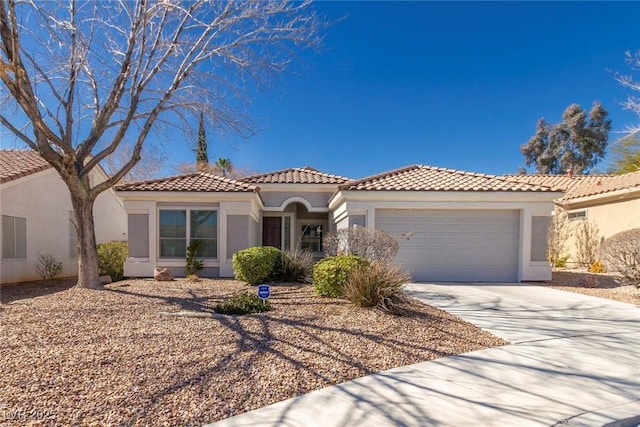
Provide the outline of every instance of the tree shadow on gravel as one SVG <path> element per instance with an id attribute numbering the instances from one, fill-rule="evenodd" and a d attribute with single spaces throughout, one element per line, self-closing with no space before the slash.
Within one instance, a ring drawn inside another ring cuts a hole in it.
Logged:
<path id="1" fill-rule="evenodd" d="M 208 321 L 215 322 L 228 331 L 233 332 L 234 350 L 221 356 L 214 364 L 190 373 L 189 376 L 163 388 L 150 397 L 152 401 L 159 402 L 184 388 L 214 380 L 222 370 L 244 368 L 240 367 L 230 368 L 230 362 L 242 358 L 244 366 L 258 366 L 264 362 L 265 356 L 278 361 L 279 368 L 301 373 L 307 380 L 292 385 L 286 393 L 266 397 L 262 404 L 266 405 L 336 383 L 336 376 L 342 381 L 368 375 L 381 370 L 367 360 L 368 355 L 364 355 L 364 360 L 349 352 L 350 348 L 342 343 L 337 336 L 342 335 L 346 342 L 349 337 L 381 347 L 383 352 L 396 352 L 399 359 L 412 357 L 417 361 L 439 358 L 456 354 L 442 349 L 434 342 L 409 342 L 392 334 L 386 335 L 384 329 L 379 332 L 362 330 L 361 326 L 319 324 L 314 322 L 317 317 L 312 316 L 287 315 L 288 307 L 299 304 L 325 306 L 331 302 L 318 301 L 317 297 L 296 293 L 305 286 L 289 286 L 278 289 L 277 297 L 271 299 L 277 311 L 245 316 L 231 316 L 217 315 Z M 181 310 L 193 311 L 199 313 L 213 313 L 213 304 L 224 298 L 208 295 L 204 296 L 183 288 L 188 296 L 155 295 L 124 288 L 114 288 L 107 291 L 128 295 L 159 300 Z M 432 316 L 419 310 L 416 304 L 408 304 L 404 311 L 404 317 L 429 323 L 429 327 L 449 336 L 452 341 L 466 340 L 476 347 L 483 347 L 468 335 L 456 335 L 456 327 L 451 327 L 451 322 L 466 323 L 447 317 Z M 248 393 L 239 401 L 234 401 L 234 407 L 245 409 L 226 415 L 230 416 L 254 408 L 253 395 Z M 336 300 L 336 309 L 348 315 L 350 310 L 355 310 L 342 300 Z M 431 357 L 415 358 L 416 354 L 429 354 Z M 190 361 L 185 361 L 183 367 L 187 372 Z M 380 313 L 383 317 L 392 315 Z M 324 315 L 321 310 L 317 316 Z M 342 372 L 337 375 L 335 369 Z"/>
<path id="2" fill-rule="evenodd" d="M 35 281 L 10 284 L 0 284 L 0 303 L 5 304 L 16 304 L 30 299 L 65 291 L 75 286 L 77 282 L 77 278 L 72 278 L 56 279 Z"/>

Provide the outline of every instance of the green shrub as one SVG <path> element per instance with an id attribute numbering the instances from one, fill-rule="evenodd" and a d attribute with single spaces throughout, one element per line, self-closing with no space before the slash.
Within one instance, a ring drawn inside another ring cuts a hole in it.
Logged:
<path id="1" fill-rule="evenodd" d="M 558 256 L 553 263 L 553 267 L 558 268 L 562 268 L 566 267 L 567 262 L 570 257 L 570 255 L 561 255 L 563 256 Z"/>
<path id="2" fill-rule="evenodd" d="M 37 264 L 35 265 L 35 269 L 38 275 L 44 280 L 49 280 L 54 278 L 62 271 L 63 267 L 62 262 L 57 261 L 55 257 L 49 254 L 45 255 L 39 254 L 39 259 Z"/>
<path id="3" fill-rule="evenodd" d="M 278 279 L 279 279 L 285 282 L 304 282 L 306 278 L 311 272 L 313 265 L 313 257 L 312 252 L 296 250 L 294 251 L 288 250 L 281 253 L 281 265 Z"/>
<path id="4" fill-rule="evenodd" d="M 366 267 L 371 264 L 365 258 L 358 256 L 348 255 L 327 257 L 316 263 L 313 269 L 313 287 L 316 293 L 322 296 L 331 297 L 339 297 L 343 296 L 343 287 L 350 272 L 355 269 L 362 266 Z"/>
<path id="5" fill-rule="evenodd" d="M 249 284 L 254 285 L 278 278 L 281 259 L 281 251 L 274 247 L 265 246 L 261 247 L 254 247 L 241 250 L 235 253 L 232 260 L 235 278 Z"/>
<path id="6" fill-rule="evenodd" d="M 409 273 L 397 266 L 384 262 L 378 261 L 368 265 L 362 265 L 352 270 L 348 276 L 345 284 L 343 288 L 345 298 L 354 304 L 361 307 L 373 307 L 396 314 L 400 313 L 398 305 L 406 299 L 402 286 L 411 281 L 411 277 Z"/>
<path id="7" fill-rule="evenodd" d="M 256 313 L 270 311 L 272 308 L 268 300 L 264 301 L 254 294 L 246 292 L 245 293 L 237 294 L 222 303 L 218 304 L 214 309 L 217 313 L 224 314 L 243 314 Z"/>
<path id="8" fill-rule="evenodd" d="M 188 276 L 196 275 L 198 271 L 203 270 L 203 261 L 197 259 L 198 252 L 201 250 L 203 244 L 203 240 L 191 240 L 187 248 L 186 266 L 185 271 L 185 275 Z"/>
<path id="9" fill-rule="evenodd" d="M 97 245 L 97 252 L 99 263 L 100 275 L 109 275 L 114 282 L 120 280 L 124 277 L 123 274 L 124 264 L 128 255 L 128 247 L 127 242 L 119 241 L 112 241 L 103 243 Z"/>

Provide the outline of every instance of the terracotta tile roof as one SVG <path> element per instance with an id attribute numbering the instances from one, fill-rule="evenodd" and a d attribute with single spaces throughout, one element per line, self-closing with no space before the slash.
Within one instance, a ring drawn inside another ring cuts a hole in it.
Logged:
<path id="1" fill-rule="evenodd" d="M 516 182 L 492 175 L 473 173 L 449 169 L 418 165 L 412 165 L 342 185 L 338 188 L 345 190 L 407 191 L 530 191 L 541 192 L 552 191 L 551 187 Z"/>
<path id="2" fill-rule="evenodd" d="M 566 192 L 577 186 L 585 184 L 595 183 L 605 177 L 611 177 L 615 175 L 576 175 L 572 176 L 564 175 L 540 174 L 526 174 L 522 175 L 503 175 L 508 180 L 523 183 L 538 185 L 547 186 L 560 191 Z"/>
<path id="3" fill-rule="evenodd" d="M 243 182 L 257 184 L 261 183 L 278 184 L 343 184 L 352 180 L 346 177 L 328 174 L 317 170 L 309 166 L 301 168 L 290 168 L 262 174 L 258 174 L 239 179 Z"/>
<path id="4" fill-rule="evenodd" d="M 257 192 L 258 188 L 249 184 L 203 172 L 157 179 L 123 184 L 116 187 L 116 191 L 171 191 L 194 192 Z"/>
<path id="5" fill-rule="evenodd" d="M 631 189 L 640 191 L 640 171 L 620 175 L 608 176 L 595 176 L 600 179 L 585 181 L 579 185 L 572 187 L 565 195 L 562 201 L 566 201 L 584 197 L 598 195 L 616 191 Z"/>
<path id="6" fill-rule="evenodd" d="M 566 175 L 545 175 L 541 174 L 523 175 L 505 175 L 506 179 L 518 182 L 541 185 L 546 185 L 563 191 L 565 195 L 560 202 L 568 201 L 582 197 L 597 195 L 620 190 L 631 189 L 636 189 L 640 190 L 640 171 L 619 175 L 581 175 L 570 177 Z"/>
<path id="7" fill-rule="evenodd" d="M 48 169 L 53 167 L 35 151 L 31 150 L 0 150 L 0 183 L 4 183 Z"/>

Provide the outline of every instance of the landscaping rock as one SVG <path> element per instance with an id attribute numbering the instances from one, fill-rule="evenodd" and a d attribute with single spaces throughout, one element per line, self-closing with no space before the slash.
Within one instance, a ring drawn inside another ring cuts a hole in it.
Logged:
<path id="1" fill-rule="evenodd" d="M 172 273 L 166 268 L 155 268 L 154 271 L 154 279 L 157 281 L 170 281 L 174 280 L 174 277 Z"/>
<path id="2" fill-rule="evenodd" d="M 110 275 L 102 275 L 104 276 L 100 276 L 100 280 L 103 286 L 104 285 L 112 283 L 112 279 Z"/>

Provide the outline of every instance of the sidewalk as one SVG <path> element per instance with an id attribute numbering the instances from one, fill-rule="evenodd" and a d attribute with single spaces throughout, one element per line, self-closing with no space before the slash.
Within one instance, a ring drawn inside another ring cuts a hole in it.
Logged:
<path id="1" fill-rule="evenodd" d="M 484 350 L 393 369 L 320 390 L 218 422 L 210 426 L 450 426 L 473 425 L 500 426 L 550 426 L 555 425 L 584 426 L 605 425 L 640 415 L 640 307 L 541 287 L 524 285 L 412 284 L 406 288 L 410 294 L 456 315 L 510 341 L 513 345 Z"/>

